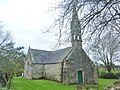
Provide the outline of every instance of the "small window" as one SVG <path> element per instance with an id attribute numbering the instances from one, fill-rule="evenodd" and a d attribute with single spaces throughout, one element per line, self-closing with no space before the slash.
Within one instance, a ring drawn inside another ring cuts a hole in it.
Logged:
<path id="1" fill-rule="evenodd" d="M 77 38 L 78 41 L 80 39 L 78 35 Z"/>
<path id="2" fill-rule="evenodd" d="M 74 36 L 74 41 L 75 39 L 75 34 Z"/>

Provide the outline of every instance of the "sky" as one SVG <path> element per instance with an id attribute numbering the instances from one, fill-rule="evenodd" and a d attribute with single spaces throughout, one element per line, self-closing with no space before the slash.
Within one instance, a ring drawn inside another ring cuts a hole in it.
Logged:
<path id="1" fill-rule="evenodd" d="M 50 33 L 44 33 L 41 31 L 47 30 L 45 29 L 51 25 L 53 20 L 54 20 L 54 13 L 50 12 L 49 9 L 50 7 L 55 6 L 53 5 L 59 1 L 53 0 L 0 0 L 0 22 L 1 20 L 3 25 L 4 23 L 4 28 L 9 31 L 11 31 L 11 33 L 13 37 L 13 41 L 16 42 L 16 46 L 23 46 L 25 47 L 25 51 L 27 50 L 29 46 L 32 48 L 46 50 L 51 50 L 50 46 L 51 47 L 55 41 L 55 37 Z"/>

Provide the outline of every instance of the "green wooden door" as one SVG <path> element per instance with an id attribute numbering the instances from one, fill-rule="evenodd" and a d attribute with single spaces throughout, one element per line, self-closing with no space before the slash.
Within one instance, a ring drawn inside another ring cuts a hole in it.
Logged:
<path id="1" fill-rule="evenodd" d="M 81 84 L 83 83 L 83 75 L 82 71 L 78 71 L 78 83 Z"/>

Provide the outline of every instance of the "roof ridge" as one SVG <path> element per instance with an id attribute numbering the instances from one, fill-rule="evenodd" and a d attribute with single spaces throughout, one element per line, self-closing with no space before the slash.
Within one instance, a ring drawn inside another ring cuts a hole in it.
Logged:
<path id="1" fill-rule="evenodd" d="M 48 50 L 47 50 L 35 49 L 31 48 L 31 50 L 41 51 L 45 51 L 52 52 Z"/>

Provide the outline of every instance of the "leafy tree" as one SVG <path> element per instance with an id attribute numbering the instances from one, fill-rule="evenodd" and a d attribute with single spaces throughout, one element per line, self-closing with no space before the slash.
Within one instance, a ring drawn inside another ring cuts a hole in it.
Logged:
<path id="1" fill-rule="evenodd" d="M 16 48 L 14 47 L 15 43 L 11 42 L 10 43 L 3 45 L 0 49 L 0 71 L 2 72 L 2 76 L 5 80 L 7 89 L 8 88 L 10 88 L 11 84 L 14 74 L 18 72 L 22 67 L 23 69 L 22 65 L 23 67 L 24 59 L 24 55 L 23 50 L 22 52 L 23 47 L 18 47 Z"/>
<path id="2" fill-rule="evenodd" d="M 19 47 L 15 48 L 14 45 L 16 44 L 10 41 L 12 41 L 12 37 L 10 33 L 11 32 L 6 31 L 3 24 L 2 23 L 1 21 L 0 24 L 0 85 L 4 86 L 5 85 L 8 87 L 6 88 L 10 88 L 11 83 L 13 78 L 13 75 L 16 73 L 21 72 L 23 71 L 24 61 L 23 61 L 25 56 L 24 55 L 23 50 L 22 52 L 23 47 Z"/>
<path id="3" fill-rule="evenodd" d="M 102 62 L 105 66 L 108 72 L 112 72 L 111 71 L 114 67 L 115 63 L 116 63 L 120 62 L 120 36 L 118 33 L 117 35 L 113 33 L 110 32 L 108 33 L 99 40 L 99 43 L 93 43 L 91 46 L 91 50 L 93 54 L 95 61 L 100 62 Z M 96 40 L 98 40 L 97 38 Z"/>

